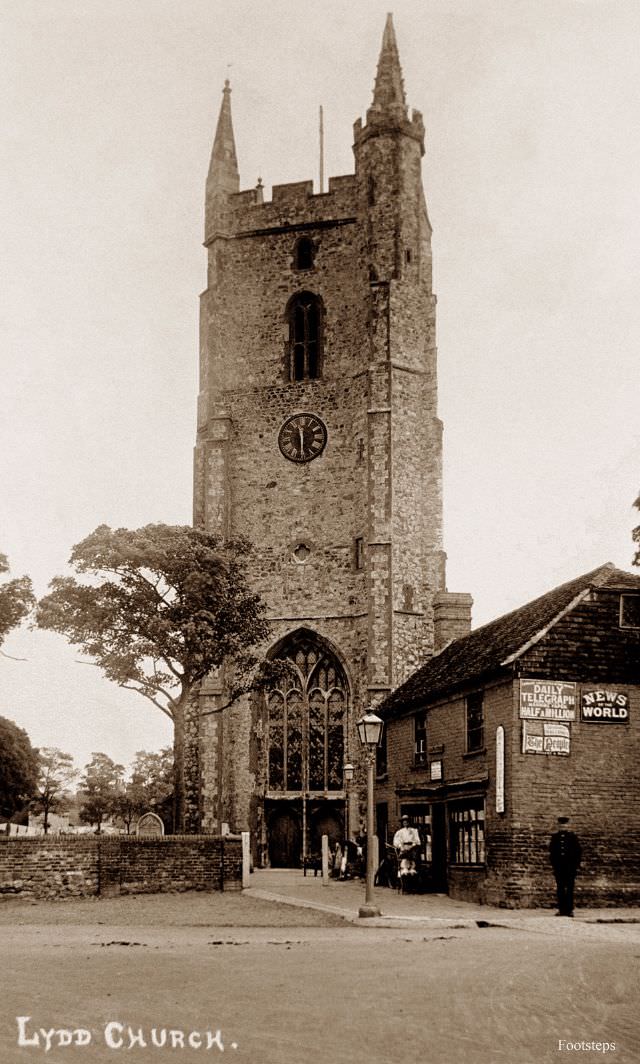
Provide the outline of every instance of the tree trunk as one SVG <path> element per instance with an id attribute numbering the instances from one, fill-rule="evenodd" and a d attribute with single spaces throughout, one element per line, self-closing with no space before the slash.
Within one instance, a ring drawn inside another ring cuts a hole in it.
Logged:
<path id="1" fill-rule="evenodd" d="M 184 707 L 187 700 L 183 697 L 173 708 L 174 732 L 173 752 L 174 756 L 173 781 L 174 786 L 173 801 L 173 832 L 179 834 L 184 833 L 185 803 L 185 712 Z"/>

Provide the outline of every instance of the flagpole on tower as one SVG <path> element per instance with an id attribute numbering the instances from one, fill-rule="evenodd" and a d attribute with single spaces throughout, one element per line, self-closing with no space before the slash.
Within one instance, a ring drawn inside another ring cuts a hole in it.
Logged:
<path id="1" fill-rule="evenodd" d="M 319 111 L 319 152 L 320 156 L 319 163 L 319 189 L 320 193 L 324 193 L 324 137 L 323 114 L 323 108 L 320 104 Z"/>

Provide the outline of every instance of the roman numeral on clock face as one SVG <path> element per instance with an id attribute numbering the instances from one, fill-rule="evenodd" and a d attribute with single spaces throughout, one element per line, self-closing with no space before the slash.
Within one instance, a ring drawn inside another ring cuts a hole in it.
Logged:
<path id="1" fill-rule="evenodd" d="M 318 416 L 310 413 L 301 413 L 293 415 L 284 422 L 279 432 L 278 441 L 281 452 L 285 458 L 297 462 L 308 462 L 319 456 L 323 451 L 327 441 L 327 428 Z"/>

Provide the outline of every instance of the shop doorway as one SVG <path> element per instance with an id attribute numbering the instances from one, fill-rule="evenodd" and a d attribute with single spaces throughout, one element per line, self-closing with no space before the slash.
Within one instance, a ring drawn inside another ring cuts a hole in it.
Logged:
<path id="1" fill-rule="evenodd" d="M 445 804 L 434 804 L 431 809 L 432 821 L 432 866 L 433 884 L 432 889 L 437 893 L 447 893 L 448 889 L 447 868 L 447 841 L 446 830 L 447 824 Z"/>

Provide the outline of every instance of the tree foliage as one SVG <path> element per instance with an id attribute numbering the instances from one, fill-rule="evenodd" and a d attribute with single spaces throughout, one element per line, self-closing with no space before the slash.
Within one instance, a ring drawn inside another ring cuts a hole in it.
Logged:
<path id="1" fill-rule="evenodd" d="M 137 751 L 129 777 L 116 803 L 116 815 L 123 822 L 128 834 L 132 825 L 144 812 L 153 811 L 161 816 L 166 810 L 167 800 L 173 795 L 173 749 L 168 747 L 158 752 Z"/>
<path id="2" fill-rule="evenodd" d="M 11 630 L 18 626 L 28 614 L 35 602 L 31 581 L 26 575 L 0 584 L 0 645 Z M 6 555 L 0 553 L 0 574 L 10 571 Z"/>
<path id="3" fill-rule="evenodd" d="M 633 560 L 633 564 L 640 567 L 640 524 L 633 529 L 632 534 L 633 541 L 636 545 L 636 549 Z M 635 507 L 640 511 L 640 493 L 634 503 Z"/>
<path id="4" fill-rule="evenodd" d="M 124 766 L 116 763 L 104 753 L 93 753 L 91 761 L 85 766 L 85 771 L 80 783 L 81 800 L 80 811 L 80 820 L 95 826 L 99 833 L 105 820 L 116 813 L 118 800 L 123 784 Z"/>
<path id="5" fill-rule="evenodd" d="M 98 528 L 72 550 L 71 566 L 87 580 L 80 582 L 74 577 L 57 577 L 50 583 L 50 593 L 37 604 L 37 625 L 63 634 L 103 669 L 106 676 L 123 687 L 139 692 L 172 720 L 174 727 L 174 792 L 176 804 L 176 826 L 181 830 L 183 819 L 185 714 L 196 685 L 212 672 L 224 668 L 225 686 L 232 702 L 243 693 L 264 686 L 288 667 L 282 662 L 265 662 L 254 651 L 270 634 L 263 602 L 247 585 L 246 562 L 251 548 L 245 541 L 225 541 L 193 527 L 155 524 L 137 530 Z"/>
<path id="6" fill-rule="evenodd" d="M 37 753 L 33 748 L 26 731 L 7 718 L 0 717 L 0 815 L 10 817 L 17 811 L 21 809 L 32 796 L 36 787 L 38 767 Z"/>
<path id="7" fill-rule="evenodd" d="M 60 812 L 67 808 L 69 801 L 68 789 L 77 775 L 72 755 L 52 747 L 43 747 L 38 750 L 38 777 L 34 797 L 31 804 L 33 810 L 43 815 L 43 830 L 47 835 L 49 827 L 49 817 L 51 813 Z"/>

